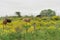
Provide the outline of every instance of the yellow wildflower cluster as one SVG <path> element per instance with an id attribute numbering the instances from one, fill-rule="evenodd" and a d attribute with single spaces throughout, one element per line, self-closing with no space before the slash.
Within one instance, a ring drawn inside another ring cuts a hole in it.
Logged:
<path id="1" fill-rule="evenodd" d="M 11 22 L 12 22 L 7 24 L 7 25 L 4 25 L 2 24 L 2 20 L 0 21 L 0 28 L 1 30 L 4 30 L 1 32 L 1 35 L 3 31 L 4 33 L 11 33 L 13 32 L 16 33 L 18 31 L 22 32 L 22 33 L 26 33 L 26 30 L 27 30 L 27 32 L 33 32 L 35 29 L 38 30 L 38 29 L 41 29 L 41 26 L 43 30 L 43 26 L 45 26 L 47 29 L 56 29 L 55 25 L 56 25 L 56 21 L 51 20 L 49 22 L 48 21 L 44 22 L 43 20 L 38 18 L 38 20 L 31 20 L 30 22 L 24 22 L 24 21 L 19 19 L 17 20 L 17 19 Z M 27 29 L 27 26 L 29 26 L 28 29 Z M 35 23 L 35 25 L 32 24 Z M 52 26 L 52 24 L 55 24 Z M 48 24 L 49 24 L 49 25 Z M 48 26 L 47 26 L 48 25 Z"/>

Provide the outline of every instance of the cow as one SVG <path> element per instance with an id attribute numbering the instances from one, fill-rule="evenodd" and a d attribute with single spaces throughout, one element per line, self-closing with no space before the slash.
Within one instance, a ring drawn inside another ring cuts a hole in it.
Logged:
<path id="1" fill-rule="evenodd" d="M 11 23 L 11 19 L 6 19 L 6 17 L 3 21 L 3 24 L 6 25 L 7 23 Z"/>
<path id="2" fill-rule="evenodd" d="M 3 31 L 4 29 L 4 25 L 5 27 L 7 23 L 11 23 L 11 19 L 6 19 L 6 17 L 3 21 Z"/>
<path id="3" fill-rule="evenodd" d="M 31 20 L 30 18 L 24 18 L 23 21 L 28 22 L 32 21 Z"/>

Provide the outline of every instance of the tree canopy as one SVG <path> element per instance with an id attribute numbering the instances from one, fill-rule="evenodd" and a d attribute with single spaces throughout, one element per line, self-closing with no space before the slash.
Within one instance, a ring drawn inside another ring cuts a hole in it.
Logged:
<path id="1" fill-rule="evenodd" d="M 56 15 L 55 11 L 51 10 L 52 9 L 48 9 L 46 10 L 42 10 L 40 14 L 42 16 L 48 16 L 46 17 L 56 16 Z"/>
<path id="2" fill-rule="evenodd" d="M 18 15 L 18 17 L 21 17 L 21 13 L 20 15 L 21 12 L 16 12 L 16 15 Z"/>

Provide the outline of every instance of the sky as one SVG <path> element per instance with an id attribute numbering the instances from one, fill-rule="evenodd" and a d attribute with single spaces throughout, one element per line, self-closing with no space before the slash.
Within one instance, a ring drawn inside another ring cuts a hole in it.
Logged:
<path id="1" fill-rule="evenodd" d="M 0 0 L 0 16 L 7 16 L 5 15 L 11 16 L 16 15 L 15 12 L 17 11 L 21 12 L 22 17 L 23 16 L 28 15 L 30 16 L 31 15 L 37 16 L 36 15 L 40 14 L 41 10 L 47 9 L 51 9 L 57 12 L 55 13 L 58 15 L 60 15 L 59 12 L 60 14 L 60 0 Z"/>

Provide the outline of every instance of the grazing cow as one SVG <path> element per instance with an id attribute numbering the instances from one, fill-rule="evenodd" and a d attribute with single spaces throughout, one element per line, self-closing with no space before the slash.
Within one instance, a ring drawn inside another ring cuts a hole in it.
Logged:
<path id="1" fill-rule="evenodd" d="M 24 18 L 23 21 L 28 22 L 32 21 L 31 20 L 30 18 Z"/>
<path id="2" fill-rule="evenodd" d="M 11 19 L 4 19 L 3 24 L 6 25 L 7 23 L 11 23 Z"/>
<path id="3" fill-rule="evenodd" d="M 6 19 L 8 23 L 11 23 L 11 19 Z"/>

